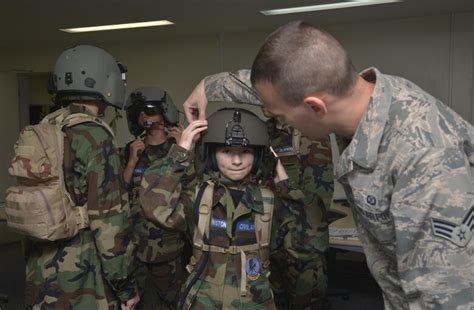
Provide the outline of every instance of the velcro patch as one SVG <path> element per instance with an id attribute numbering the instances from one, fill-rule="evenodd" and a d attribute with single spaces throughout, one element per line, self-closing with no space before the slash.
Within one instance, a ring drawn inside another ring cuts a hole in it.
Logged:
<path id="1" fill-rule="evenodd" d="M 224 229 L 226 229 L 227 224 L 225 220 L 217 219 L 213 217 L 211 221 L 211 225 L 214 227 Z"/>
<path id="2" fill-rule="evenodd" d="M 238 222 L 236 225 L 236 230 L 238 231 L 251 232 L 255 231 L 255 224 L 251 222 Z"/>

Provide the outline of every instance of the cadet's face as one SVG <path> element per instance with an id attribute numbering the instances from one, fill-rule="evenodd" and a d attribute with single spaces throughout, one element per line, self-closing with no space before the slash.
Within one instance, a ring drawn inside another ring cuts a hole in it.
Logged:
<path id="1" fill-rule="evenodd" d="M 256 90 L 263 103 L 262 110 L 266 116 L 273 117 L 281 124 L 286 124 L 301 131 L 303 135 L 311 139 L 317 140 L 327 136 L 330 132 L 320 124 L 320 121 L 313 110 L 306 104 L 302 103 L 294 105 L 290 104 L 283 98 L 279 94 L 271 84 L 267 82 L 260 82 L 255 85 Z"/>
<path id="2" fill-rule="evenodd" d="M 254 152 L 252 148 L 242 147 L 219 147 L 216 151 L 216 157 L 218 168 L 221 174 L 228 179 L 234 181 L 239 181 L 245 178 L 251 171 L 254 159 Z"/>
<path id="3" fill-rule="evenodd" d="M 163 119 L 161 115 L 159 114 L 152 115 L 148 115 L 143 112 L 140 112 L 138 120 L 138 122 L 141 127 L 146 127 L 143 125 L 147 122 L 152 123 L 157 123 L 158 126 L 158 124 L 162 123 Z M 156 126 L 156 125 L 154 126 L 155 128 Z"/>

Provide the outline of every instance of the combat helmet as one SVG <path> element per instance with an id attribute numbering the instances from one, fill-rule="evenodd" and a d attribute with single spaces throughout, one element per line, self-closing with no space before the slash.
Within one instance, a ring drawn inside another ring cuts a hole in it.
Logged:
<path id="1" fill-rule="evenodd" d="M 58 58 L 55 65 L 53 78 L 54 84 L 54 91 L 58 100 L 63 106 L 72 102 L 76 102 L 94 100 L 98 100 L 115 107 L 122 109 L 124 104 L 126 83 L 126 67 L 114 59 L 109 53 L 102 49 L 94 46 L 86 45 L 77 45 L 62 52 Z"/>
<path id="2" fill-rule="evenodd" d="M 200 140 L 200 160 L 204 166 L 204 170 L 213 171 L 217 171 L 218 169 L 215 153 L 216 146 L 232 146 L 253 147 L 255 151 L 255 157 L 251 173 L 256 173 L 261 167 L 263 158 L 269 144 L 269 139 L 268 130 L 265 122 L 256 115 L 248 110 L 236 108 L 225 108 L 215 112 L 208 117 L 208 128 Z"/>
<path id="3" fill-rule="evenodd" d="M 167 127 L 172 127 L 177 125 L 179 121 L 179 116 L 178 111 L 170 95 L 165 91 L 158 87 L 140 87 L 142 88 L 135 89 L 129 96 L 126 103 L 125 108 L 127 115 L 128 126 L 131 134 L 138 137 L 144 130 L 138 123 L 138 117 L 142 111 L 146 114 L 150 115 L 157 114 L 162 114 L 166 128 Z"/>

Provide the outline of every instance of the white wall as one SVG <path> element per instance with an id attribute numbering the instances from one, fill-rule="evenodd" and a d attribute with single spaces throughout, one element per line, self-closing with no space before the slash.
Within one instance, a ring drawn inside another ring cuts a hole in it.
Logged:
<path id="1" fill-rule="evenodd" d="M 357 69 L 361 70 L 374 65 L 384 72 L 408 78 L 452 107 L 470 121 L 474 120 L 472 98 L 473 44 L 474 32 L 473 27 L 474 13 L 468 14 L 446 15 L 331 25 L 322 26 L 339 39 L 349 52 Z M 101 45 L 129 67 L 128 92 L 140 86 L 157 85 L 167 89 L 179 107 L 199 80 L 205 75 L 226 70 L 234 70 L 250 66 L 262 41 L 273 29 L 267 31 L 238 33 L 229 33 L 144 42 L 103 44 Z M 46 47 L 4 49 L 0 51 L 0 71 L 13 69 L 46 72 L 52 70 L 56 57 L 65 46 L 48 46 Z M 118 139 L 120 146 L 131 138 L 124 119 L 120 124 L 118 130 Z M 307 20 L 317 25 L 317 20 Z"/>

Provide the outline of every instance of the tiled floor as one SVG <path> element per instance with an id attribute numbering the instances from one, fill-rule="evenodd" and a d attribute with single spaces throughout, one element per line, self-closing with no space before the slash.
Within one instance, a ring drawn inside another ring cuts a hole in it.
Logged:
<path id="1" fill-rule="evenodd" d="M 383 309 L 383 303 L 379 288 L 369 274 L 364 262 L 361 260 L 361 256 L 351 257 L 351 253 L 336 252 L 331 261 L 337 262 L 330 264 L 329 273 L 329 295 L 328 297 L 331 310 L 342 310 L 346 309 L 355 310 L 379 310 Z M 7 304 L 0 301 L 0 310 L 20 310 L 24 309 L 23 303 L 24 279 L 24 261 L 20 243 L 13 243 L 0 245 L 0 294 L 8 294 L 9 300 Z M 347 296 L 336 296 L 341 293 L 348 293 L 348 300 L 344 298 Z M 335 255 L 338 259 L 334 260 Z"/>

